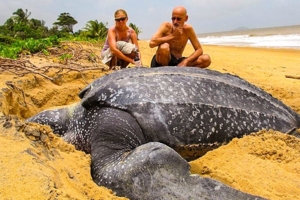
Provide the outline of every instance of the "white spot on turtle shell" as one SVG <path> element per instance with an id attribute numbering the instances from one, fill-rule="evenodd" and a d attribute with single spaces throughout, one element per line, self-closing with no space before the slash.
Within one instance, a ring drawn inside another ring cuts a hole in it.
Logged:
<path id="1" fill-rule="evenodd" d="M 194 121 L 194 117 L 190 116 L 189 119 L 189 121 L 193 122 Z"/>
<path id="2" fill-rule="evenodd" d="M 222 189 L 221 188 L 221 186 L 217 186 L 213 189 L 218 190 Z"/>

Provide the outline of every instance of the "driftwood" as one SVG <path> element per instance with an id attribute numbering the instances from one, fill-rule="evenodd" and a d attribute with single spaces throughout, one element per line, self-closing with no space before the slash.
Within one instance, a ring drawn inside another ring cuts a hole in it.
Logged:
<path id="1" fill-rule="evenodd" d="M 300 79 L 300 76 L 290 75 L 285 75 L 286 78 L 299 79 Z"/>
<path id="2" fill-rule="evenodd" d="M 100 62 L 100 60 L 99 56 L 90 49 L 84 48 L 83 47 L 81 43 L 77 42 L 60 42 L 60 47 L 52 47 L 47 49 L 51 56 L 60 57 L 62 58 L 61 60 L 63 64 L 68 64 L 69 61 L 77 62 L 81 59 L 87 60 L 90 62 L 96 63 Z M 40 53 L 34 54 L 39 56 L 40 57 L 46 57 L 46 55 L 42 52 L 38 52 Z M 65 55 L 69 55 L 69 57 L 63 58 L 63 56 Z M 100 48 L 99 51 L 100 53 Z"/>
<path id="3" fill-rule="evenodd" d="M 66 65 L 52 65 L 40 67 L 38 67 L 33 64 L 28 60 L 20 60 L 6 59 L 0 58 L 0 74 L 4 72 L 9 72 L 21 77 L 27 74 L 36 74 L 41 76 L 51 81 L 56 84 L 57 84 L 57 78 L 61 77 L 63 73 L 67 73 L 71 71 L 76 71 L 80 73 L 81 73 L 83 80 L 84 78 L 82 72 L 86 71 L 97 70 L 105 70 L 107 67 L 103 65 L 101 66 L 92 67 L 88 66 L 84 66 L 80 64 L 74 63 Z M 51 77 L 46 74 L 50 71 L 50 70 L 55 72 L 56 76 L 55 77 Z"/>
<path id="4" fill-rule="evenodd" d="M 101 63 L 99 57 L 90 49 L 84 49 L 79 42 L 62 42 L 60 48 L 56 47 L 47 49 L 50 55 L 46 55 L 41 52 L 33 55 L 39 57 L 56 58 L 60 63 L 55 63 L 45 66 L 37 67 L 27 59 L 17 59 L 17 60 L 5 58 L 0 58 L 0 74 L 4 72 L 9 72 L 21 77 L 27 74 L 36 74 L 45 78 L 51 81 L 56 84 L 60 84 L 60 80 L 63 74 L 68 72 L 75 71 L 79 72 L 86 83 L 88 82 L 84 78 L 83 72 L 85 71 L 98 70 L 102 71 L 108 69 L 108 67 Z M 48 75 L 51 70 L 56 76 L 52 77 Z M 81 64 L 81 60 L 85 63 L 92 63 L 88 65 Z"/>

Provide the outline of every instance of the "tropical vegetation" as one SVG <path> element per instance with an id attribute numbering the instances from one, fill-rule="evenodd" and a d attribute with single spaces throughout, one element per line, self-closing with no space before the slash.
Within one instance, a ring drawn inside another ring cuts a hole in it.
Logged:
<path id="1" fill-rule="evenodd" d="M 141 29 L 134 24 L 130 23 L 129 26 L 130 27 L 135 31 L 138 36 L 141 32 Z"/>
<path id="2" fill-rule="evenodd" d="M 98 43 L 103 43 L 107 35 L 108 28 L 107 27 L 108 23 L 99 22 L 98 20 L 89 20 L 84 28 L 75 32 L 74 33 L 73 27 L 79 22 L 67 12 L 62 13 L 58 16 L 57 21 L 53 23 L 53 27 L 49 28 L 45 25 L 45 21 L 33 18 L 30 18 L 31 14 L 27 9 L 24 10 L 19 8 L 11 17 L 7 19 L 3 25 L 0 25 L 0 57 L 16 59 L 22 53 L 27 52 L 25 53 L 47 52 L 47 48 L 54 46 L 59 46 L 61 41 L 86 41 Z M 135 30 L 137 34 L 141 34 L 141 29 L 134 24 L 130 23 L 129 26 Z"/>

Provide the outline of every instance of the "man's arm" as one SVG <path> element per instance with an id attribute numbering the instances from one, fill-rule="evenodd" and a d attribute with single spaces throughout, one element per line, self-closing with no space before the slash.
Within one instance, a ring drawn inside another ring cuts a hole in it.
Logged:
<path id="1" fill-rule="evenodd" d="M 186 66 L 187 63 L 191 61 L 195 60 L 200 56 L 203 54 L 203 50 L 199 41 L 192 26 L 191 25 L 188 29 L 188 37 L 195 51 L 189 56 L 181 62 L 178 66 Z"/>
<path id="2" fill-rule="evenodd" d="M 156 47 L 163 43 L 167 43 L 171 40 L 174 39 L 174 36 L 171 34 L 166 35 L 166 34 L 171 27 L 172 26 L 168 23 L 166 22 L 162 24 L 161 25 L 157 31 L 152 37 L 149 43 L 149 47 L 152 48 Z"/>
<path id="3" fill-rule="evenodd" d="M 189 33 L 190 35 L 189 34 L 189 39 L 192 45 L 195 50 L 195 51 L 197 54 L 196 56 L 198 57 L 203 54 L 203 50 L 200 43 L 198 38 L 195 33 L 194 29 L 191 26 L 191 29 Z"/>

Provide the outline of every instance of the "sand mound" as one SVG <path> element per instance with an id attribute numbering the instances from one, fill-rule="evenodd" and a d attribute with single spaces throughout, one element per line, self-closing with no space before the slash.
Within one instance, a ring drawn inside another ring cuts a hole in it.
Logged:
<path id="1" fill-rule="evenodd" d="M 259 131 L 261 132 L 249 136 L 245 136 L 241 139 L 234 139 L 228 144 L 208 153 L 203 157 L 197 160 L 190 162 L 191 168 L 191 172 L 199 174 L 205 177 L 210 177 L 229 185 L 234 188 L 250 193 L 255 194 L 272 199 L 299 199 L 300 193 L 299 187 L 300 185 L 300 140 L 292 136 L 273 131 Z"/>

